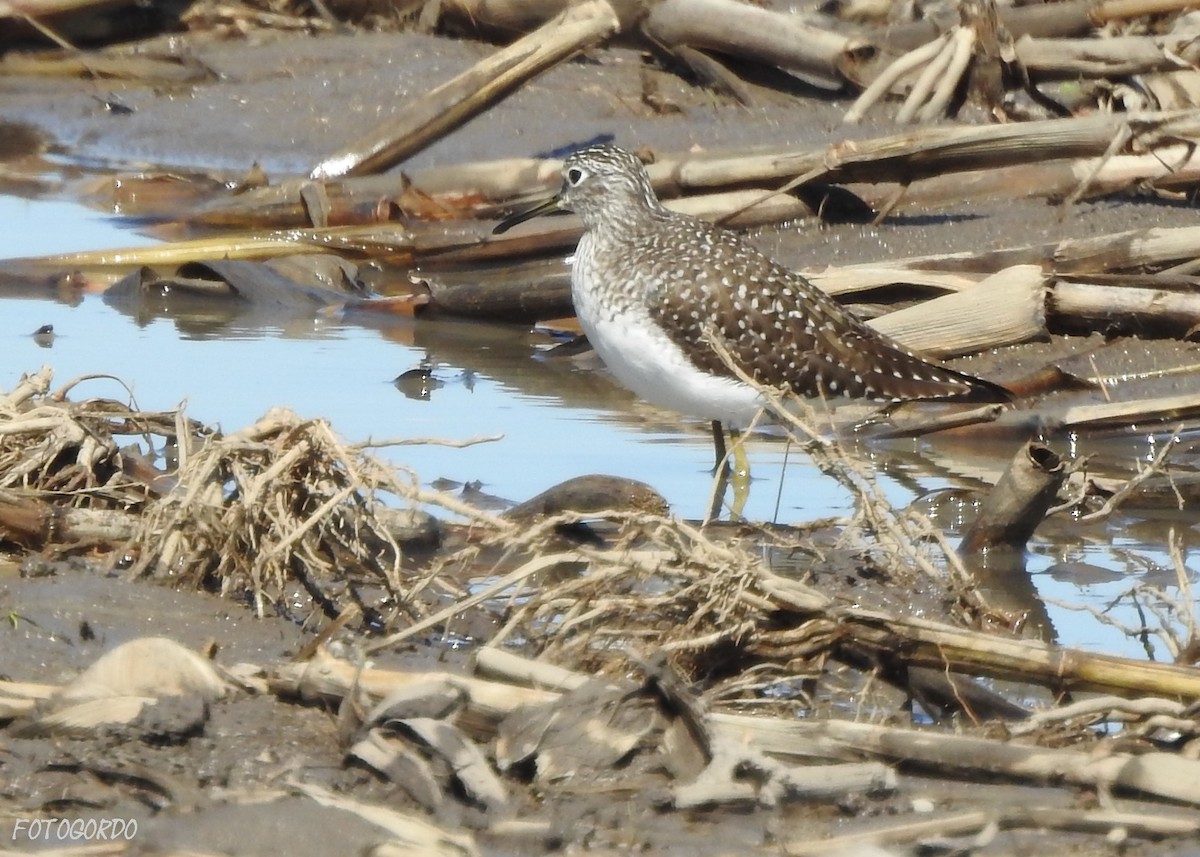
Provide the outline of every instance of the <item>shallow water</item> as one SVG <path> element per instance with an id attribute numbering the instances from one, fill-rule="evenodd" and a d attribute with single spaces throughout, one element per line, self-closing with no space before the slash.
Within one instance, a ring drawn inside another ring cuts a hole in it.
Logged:
<path id="1" fill-rule="evenodd" d="M 388 447 L 380 454 L 415 471 L 423 482 L 480 483 L 481 491 L 517 502 L 569 477 L 595 472 L 639 478 L 660 490 L 680 517 L 701 518 L 709 504 L 712 444 L 705 424 L 648 408 L 614 386 L 602 373 L 568 360 L 539 356 L 552 340 L 519 327 L 460 321 L 397 320 L 380 329 L 328 316 L 285 326 L 205 326 L 164 319 L 134 320 L 90 295 L 74 306 L 47 298 L 0 301 L 0 338 L 8 352 L 0 372 L 0 388 L 10 389 L 22 374 L 49 364 L 59 385 L 81 375 L 105 374 L 120 379 L 87 380 L 73 395 L 133 399 L 143 409 L 167 409 L 185 401 L 189 416 L 232 432 L 250 424 L 274 406 L 290 407 L 303 417 L 326 418 L 350 442 L 420 437 L 456 440 L 497 434 L 501 438 L 459 449 L 433 444 Z M 1104 537 L 1071 545 L 1036 542 L 1030 561 L 1035 586 L 1043 598 L 1102 609 L 1132 582 L 1130 574 L 1172 582 L 1161 541 L 1124 539 L 1111 544 Z M 851 512 L 850 496 L 777 438 L 753 438 L 748 447 L 754 478 L 745 512 L 750 520 L 804 521 Z M 72 203 L 0 197 L 0 220 L 11 225 L 0 237 L 0 259 L 147 243 L 114 221 Z M 870 451 L 886 496 L 899 507 L 927 492 L 971 482 L 932 470 L 915 452 L 936 447 L 937 441 L 907 441 Z M 1061 643 L 1143 657 L 1139 645 L 1083 612 L 1049 608 Z M 428 366 L 433 381 L 428 400 L 401 393 L 392 382 L 402 372 Z M 971 462 L 995 478 L 1013 452 L 1008 448 L 969 450 Z M 49 323 L 57 334 L 48 347 L 30 334 Z M 1135 621 L 1128 609 L 1119 612 L 1128 625 Z"/>

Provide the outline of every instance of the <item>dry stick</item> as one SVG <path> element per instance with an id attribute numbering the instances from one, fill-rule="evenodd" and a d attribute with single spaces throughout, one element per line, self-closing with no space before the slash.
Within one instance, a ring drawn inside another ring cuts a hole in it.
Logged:
<path id="1" fill-rule="evenodd" d="M 1147 36 L 1110 36 L 1103 38 L 1035 38 L 1024 36 L 1018 39 L 1013 46 L 1016 62 L 1039 82 L 1055 80 L 1073 80 L 1083 77 L 1106 78 L 1111 79 L 1158 72 L 1170 72 L 1188 68 L 1195 57 L 1195 31 Z"/>
<path id="2" fill-rule="evenodd" d="M 1037 683 L 1055 689 L 1063 688 L 1135 695 L 1161 695 L 1200 700 L 1200 675 L 1192 668 L 1079 651 L 1031 640 L 1016 639 L 957 628 L 944 624 L 910 617 L 879 614 L 863 610 L 848 610 L 838 614 L 838 630 L 845 638 L 871 650 L 893 657 L 901 651 L 909 664 Z"/>
<path id="3" fill-rule="evenodd" d="M 1179 424 L 1161 450 L 1156 455 L 1152 462 L 1126 481 L 1108 498 L 1100 509 L 1077 518 L 1077 523 L 1092 523 L 1106 519 L 1111 516 L 1124 501 L 1144 482 L 1152 476 L 1163 471 L 1163 466 L 1174 447 L 1175 442 L 1183 431 L 1184 425 Z M 1047 514 L 1073 507 L 1074 503 L 1054 507 L 1049 510 Z M 1180 509 L 1184 508 L 1181 502 Z"/>
<path id="4" fill-rule="evenodd" d="M 1145 423 L 1192 418 L 1200 412 L 1200 391 L 1176 395 L 1122 402 L 1075 405 L 1067 407 L 1054 415 L 1057 419 L 1056 429 L 1085 427 L 1092 428 L 1119 426 L 1126 431 L 1130 422 Z"/>
<path id="5" fill-rule="evenodd" d="M 914 438 L 929 434 L 959 428 L 994 422 L 1006 412 L 1008 406 L 1000 404 L 990 404 L 968 409 L 921 417 L 920 421 L 896 426 L 871 433 L 873 438 Z"/>
<path id="6" fill-rule="evenodd" d="M 949 39 L 949 35 L 943 35 L 908 53 L 896 60 L 867 87 L 843 117 L 843 122 L 847 124 L 856 124 L 862 120 L 867 110 L 887 94 L 902 77 L 922 65 L 931 61 L 942 52 Z"/>
<path id="7" fill-rule="evenodd" d="M 1192 596 L 1192 587 L 1191 576 L 1184 560 L 1181 536 L 1173 526 L 1169 534 L 1168 542 L 1169 550 L 1173 563 L 1180 594 L 1179 604 L 1188 605 L 1190 609 L 1178 611 L 1185 616 L 1187 635 L 1186 643 L 1190 646 L 1197 641 L 1197 618 L 1194 608 L 1195 602 Z M 1175 654 L 1177 660 L 1179 655 L 1178 650 Z"/>
<path id="8" fill-rule="evenodd" d="M 927 99 L 935 84 L 948 67 L 955 53 L 955 46 L 960 36 L 968 28 L 956 27 L 954 31 L 944 40 L 941 49 L 926 66 L 917 79 L 895 118 L 896 124 L 906 124 L 910 122 Z"/>
<path id="9" fill-rule="evenodd" d="M 840 183 L 859 181 L 875 183 L 894 181 L 904 184 L 945 174 L 1028 164 L 1045 160 L 1093 156 L 1105 152 L 1121 123 L 1110 117 L 1098 115 L 1074 119 L 957 129 L 937 128 L 905 133 L 815 152 L 770 154 L 740 158 L 737 172 L 744 180 L 764 182 L 790 174 L 797 175 L 778 188 L 759 194 L 755 199 L 721 216 L 723 223 L 817 178 Z M 1200 134 L 1195 111 L 1176 111 L 1169 114 L 1142 114 L 1137 121 L 1148 147 L 1163 139 L 1192 138 Z M 676 165 L 670 174 L 681 187 L 707 186 L 732 171 L 727 159 L 687 159 Z"/>
<path id="10" fill-rule="evenodd" d="M 395 446 L 418 445 L 435 445 L 456 448 L 463 448 L 479 444 L 501 441 L 506 437 L 502 434 L 478 435 L 468 438 L 459 440 L 433 437 L 418 437 L 377 440 L 369 439 L 363 442 L 351 445 L 352 449 L 371 449 Z"/>
<path id="11" fill-rule="evenodd" d="M 962 270 L 996 269 L 1019 264 L 1048 265 L 1061 274 L 1077 274 L 1126 268 L 1153 267 L 1172 261 L 1200 256 L 1200 227 L 1153 228 L 1106 234 L 1092 238 L 1064 240 L 1037 245 L 1029 245 L 979 253 L 964 252 L 895 259 L 892 264 L 902 269 L 955 271 Z M 843 272 L 854 271 L 856 265 L 843 266 Z"/>
<path id="12" fill-rule="evenodd" d="M 1154 715 L 1185 716 L 1189 707 L 1179 701 L 1154 697 L 1131 699 L 1113 696 L 1104 696 L 1034 712 L 1023 722 L 1016 722 L 1006 725 L 1009 733 L 1015 736 L 1036 732 L 1050 725 L 1081 718 L 1090 721 L 1113 719 L 1116 714 L 1130 715 L 1139 719 Z"/>
<path id="13" fill-rule="evenodd" d="M 1050 830 L 1091 833 L 1126 833 L 1145 838 L 1158 839 L 1168 836 L 1184 837 L 1200 833 L 1200 823 L 1187 818 L 1104 810 L 1019 808 L 1004 810 L 973 811 L 919 821 L 906 821 L 817 841 L 809 839 L 781 842 L 780 847 L 788 857 L 817 857 L 828 854 L 840 855 L 860 853 L 868 845 L 879 846 L 966 835 L 978 831 L 983 835 L 988 828 Z M 967 845 L 962 853 L 974 851 Z"/>
<path id="14" fill-rule="evenodd" d="M 310 173 L 314 179 L 378 172 L 404 160 L 511 92 L 524 82 L 574 54 L 595 44 L 617 31 L 619 22 L 611 6 L 604 0 L 587 0 L 567 9 L 559 17 L 481 62 L 474 67 L 405 107 L 400 118 L 386 123 L 319 163 Z"/>
<path id="15" fill-rule="evenodd" d="M 310 454 L 311 446 L 307 440 L 303 440 L 291 447 L 282 455 L 275 459 L 270 466 L 256 477 L 245 487 L 243 497 L 243 505 L 249 508 L 256 504 L 260 491 L 269 487 L 272 482 L 282 473 L 289 469 L 300 459 Z"/>
<path id="16" fill-rule="evenodd" d="M 808 149 L 785 146 L 742 152 L 685 153 L 662 156 L 647 168 L 660 195 L 668 198 L 720 187 L 770 184 L 812 171 L 833 181 L 880 183 L 927 178 L 949 172 L 996 169 L 1003 166 L 1025 166 L 1040 161 L 1096 157 L 1106 151 L 1118 129 L 1131 122 L 1146 147 L 1161 147 L 1200 137 L 1200 118 L 1194 109 L 1112 115 L 1100 114 L 1004 125 L 907 129 L 873 138 L 836 143 Z M 559 160 L 509 159 L 414 171 L 414 183 L 427 193 L 456 193 L 467 187 L 495 200 L 547 193 L 558 178 Z"/>
<path id="17" fill-rule="evenodd" d="M 434 627 L 475 606 L 501 593 L 531 576 L 562 563 L 583 561 L 582 555 L 576 552 L 570 551 L 536 557 L 474 594 L 402 630 L 366 644 L 364 652 L 370 654 L 392 647 L 417 634 Z"/>
<path id="18" fill-rule="evenodd" d="M 1110 278 L 1105 282 L 1088 282 L 1086 276 L 1057 277 L 1047 294 L 1050 311 L 1056 316 L 1073 321 L 1095 321 L 1106 322 L 1114 318 L 1127 319 L 1148 327 L 1167 328 L 1183 333 L 1200 324 L 1200 298 L 1193 281 L 1186 282 L 1181 288 L 1166 277 L 1159 286 L 1153 282 L 1156 277 L 1138 278 L 1129 285 L 1120 285 Z"/>
<path id="19" fill-rule="evenodd" d="M 556 601 L 565 598 L 575 605 L 557 624 L 558 631 L 564 630 L 567 618 L 579 623 L 584 618 L 577 613 L 608 579 L 618 579 L 631 572 L 635 572 L 646 567 L 636 562 L 633 553 L 621 553 L 615 559 L 611 552 L 599 552 L 581 548 L 579 552 L 591 558 L 591 567 L 588 576 L 562 582 L 536 600 L 531 599 L 518 607 L 503 626 L 496 631 L 489 640 L 489 644 L 494 646 L 503 642 L 531 614 L 553 606 Z M 561 611 L 555 610 L 556 615 L 562 615 Z"/>
<path id="20" fill-rule="evenodd" d="M 48 394 L 54 371 L 48 366 L 44 366 L 36 372 L 31 374 L 23 374 L 16 386 L 9 393 L 0 395 L 0 412 L 5 411 L 15 414 L 18 408 L 24 405 L 32 399 L 41 398 Z"/>
<path id="21" fill-rule="evenodd" d="M 338 455 L 339 460 L 345 468 L 350 483 L 331 496 L 315 510 L 295 529 L 284 538 L 273 544 L 261 555 L 260 562 L 271 558 L 298 540 L 332 510 L 359 491 L 366 488 L 366 484 L 350 456 Z M 342 449 L 340 442 L 333 436 L 327 423 L 321 422 L 312 423 L 324 437 L 326 448 Z M 400 553 L 399 545 L 386 533 L 386 527 L 384 533 L 398 564 Z"/>
<path id="22" fill-rule="evenodd" d="M 933 95 L 917 115 L 919 121 L 933 121 L 945 114 L 951 99 L 971 61 L 978 38 L 978 34 L 974 27 L 960 27 L 953 40 L 953 54 L 946 73 L 939 83 Z"/>
<path id="23" fill-rule="evenodd" d="M 519 528 L 513 522 L 499 516 L 486 512 L 443 492 L 432 491 L 413 486 L 400 486 L 401 495 L 406 497 L 422 505 L 436 505 L 470 520 L 484 525 L 502 534 L 517 532 Z"/>
<path id="24" fill-rule="evenodd" d="M 1080 182 L 1076 189 L 1063 200 L 1061 207 L 1064 211 L 1076 203 L 1090 187 L 1093 182 L 1108 162 L 1122 150 L 1132 138 L 1134 131 L 1126 124 L 1115 134 L 1111 143 L 1100 157 L 1096 159 L 1088 173 Z"/>
<path id="25" fill-rule="evenodd" d="M 1146 16 L 1164 14 L 1192 9 L 1196 8 L 1196 0 L 1105 0 L 1089 10 L 1089 17 L 1099 26 L 1111 21 Z"/>
<path id="26" fill-rule="evenodd" d="M 523 686 L 564 692 L 577 689 L 590 680 L 588 676 L 548 663 L 532 660 L 491 645 L 486 645 L 476 650 L 472 660 L 475 674 L 486 678 L 495 676 L 509 682 L 515 682 Z"/>

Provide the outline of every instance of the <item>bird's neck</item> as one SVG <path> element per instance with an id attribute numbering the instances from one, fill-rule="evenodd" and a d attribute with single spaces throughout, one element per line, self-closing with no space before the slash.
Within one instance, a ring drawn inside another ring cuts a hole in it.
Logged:
<path id="1" fill-rule="evenodd" d="M 613 206 L 594 213 L 585 225 L 592 231 L 618 239 L 642 235 L 658 227 L 664 219 L 670 216 L 670 211 L 654 200 L 653 204 L 642 203 L 625 206 Z"/>

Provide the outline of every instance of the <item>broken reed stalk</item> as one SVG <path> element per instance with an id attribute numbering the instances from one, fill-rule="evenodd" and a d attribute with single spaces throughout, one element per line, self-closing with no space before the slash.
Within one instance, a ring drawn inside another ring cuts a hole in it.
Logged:
<path id="1" fill-rule="evenodd" d="M 1015 455 L 999 481 L 985 497 L 973 521 L 963 535 L 959 551 L 962 556 L 976 556 L 995 549 L 1017 552 L 1024 551 L 1030 537 L 1049 511 L 1069 471 L 1064 462 L 1048 446 L 1030 441 L 1025 443 Z"/>

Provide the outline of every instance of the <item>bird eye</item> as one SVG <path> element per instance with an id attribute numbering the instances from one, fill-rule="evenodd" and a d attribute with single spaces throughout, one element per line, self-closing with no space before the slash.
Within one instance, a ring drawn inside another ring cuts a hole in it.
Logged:
<path id="1" fill-rule="evenodd" d="M 573 186 L 577 186 L 584 178 L 584 173 L 580 168 L 572 167 L 567 170 L 566 177 L 568 183 Z"/>

